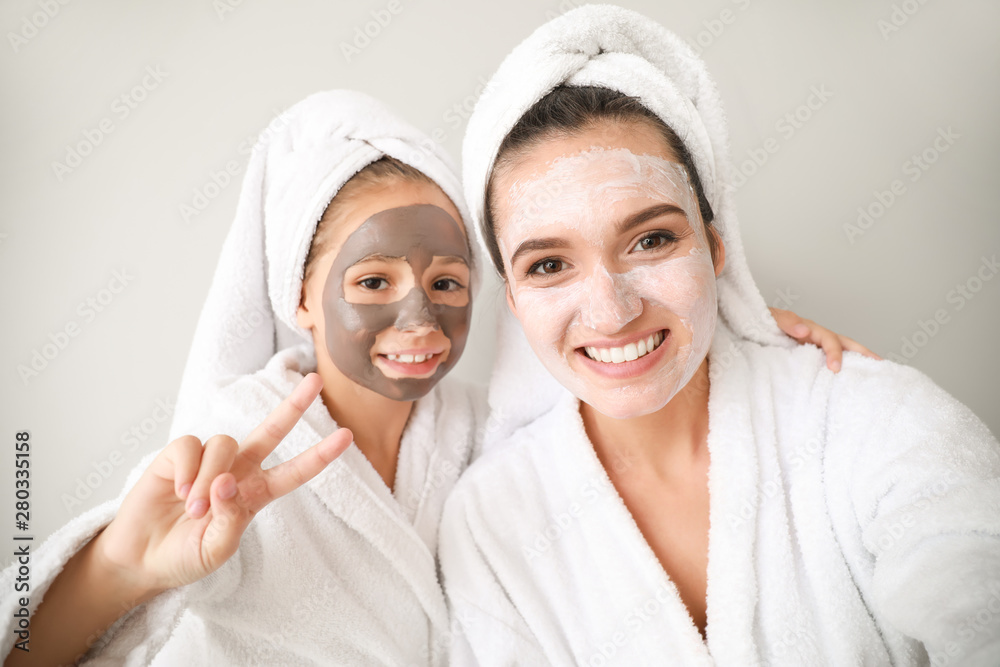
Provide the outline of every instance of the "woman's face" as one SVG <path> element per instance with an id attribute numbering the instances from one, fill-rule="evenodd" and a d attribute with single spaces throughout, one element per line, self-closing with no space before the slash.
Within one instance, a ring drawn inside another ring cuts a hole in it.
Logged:
<path id="1" fill-rule="evenodd" d="M 546 139 L 497 175 L 492 193 L 499 244 L 506 271 L 509 305 L 522 325 L 531 346 L 548 370 L 580 399 L 612 418 L 630 418 L 660 410 L 691 378 L 707 354 L 714 333 L 717 307 L 715 278 L 717 274 L 695 196 L 684 171 L 656 129 L 644 123 L 605 123 L 574 136 Z M 720 244 L 718 271 L 724 254 Z"/>
<path id="2" fill-rule="evenodd" d="M 434 185 L 397 181 L 385 187 L 369 190 L 352 198 L 341 210 L 331 248 L 320 260 L 305 287 L 304 309 L 323 314 L 312 319 L 319 360 L 325 354 L 343 377 L 394 400 L 414 400 L 426 394 L 457 362 L 464 347 L 471 317 L 470 280 L 471 258 L 458 211 L 444 194 Z"/>

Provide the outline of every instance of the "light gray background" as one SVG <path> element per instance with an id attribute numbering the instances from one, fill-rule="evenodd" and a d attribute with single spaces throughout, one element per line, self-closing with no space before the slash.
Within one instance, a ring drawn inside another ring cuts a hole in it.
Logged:
<path id="1" fill-rule="evenodd" d="M 105 0 L 7 0 L 0 11 L 3 104 L 0 137 L 0 280 L 3 356 L 0 404 L 0 537 L 13 535 L 13 434 L 22 428 L 32 430 L 32 533 L 41 539 L 73 516 L 118 492 L 127 472 L 143 453 L 164 445 L 169 424 L 155 403 L 173 401 L 193 331 L 234 208 L 250 142 L 275 113 L 321 88 L 359 88 L 383 99 L 428 133 L 440 128 L 457 160 L 463 127 L 476 95 L 505 54 L 539 24 L 577 3 L 516 0 L 488 4 L 399 0 L 401 10 L 349 63 L 342 50 L 388 1 L 348 2 L 232 0 L 143 3 Z M 1000 6 L 989 1 L 809 3 L 755 0 L 695 2 L 654 0 L 622 3 L 658 19 L 702 49 L 730 115 L 733 158 L 741 163 L 770 139 L 773 152 L 736 193 L 751 268 L 766 298 L 864 342 L 883 355 L 904 353 L 903 338 L 922 344 L 910 360 L 1000 432 L 1000 355 L 995 350 L 1000 321 L 1000 277 L 975 284 L 983 259 L 999 255 L 1000 44 L 996 36 Z M 492 282 L 477 301 L 477 324 L 458 373 L 485 381 L 493 358 L 492 311 L 500 301 Z M 38 376 L 23 382 L 17 370 L 71 321 L 81 329 Z M 114 127 L 76 169 L 59 180 L 52 167 L 106 117 Z M 850 243 L 846 229 L 897 178 L 906 188 L 878 220 Z M 179 211 L 233 160 L 240 174 L 187 223 Z M 960 135 L 914 183 L 905 165 L 912 155 L 932 147 L 940 127 Z M 77 308 L 87 298 L 100 298 L 118 269 L 134 277 L 91 322 Z M 143 82 L 147 66 L 167 74 L 126 117 L 114 101 Z M 801 109 L 815 86 L 833 94 L 815 110 Z M 969 300 L 948 297 L 950 290 L 969 281 L 980 290 Z M 948 321 L 926 337 L 920 327 L 941 308 Z M 791 136 L 782 118 L 797 111 L 804 120 Z M 132 428 L 149 431 L 142 443 L 129 444 L 123 437 Z M 14 46 L 11 34 L 33 35 Z M 34 35 L 24 22 L 44 24 Z"/>

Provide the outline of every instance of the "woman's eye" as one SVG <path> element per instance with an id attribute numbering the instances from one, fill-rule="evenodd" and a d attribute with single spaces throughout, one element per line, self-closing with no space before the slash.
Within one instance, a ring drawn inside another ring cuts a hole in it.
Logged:
<path id="1" fill-rule="evenodd" d="M 366 289 L 374 291 L 384 289 L 388 286 L 388 282 L 384 278 L 370 277 L 360 281 L 358 284 Z"/>
<path id="2" fill-rule="evenodd" d="M 451 278 L 446 278 L 437 280 L 432 285 L 432 290 L 437 291 L 455 291 L 463 288 L 464 286 L 456 280 Z"/>
<path id="3" fill-rule="evenodd" d="M 676 240 L 673 235 L 661 232 L 657 232 L 648 235 L 639 240 L 632 249 L 633 252 L 654 250 L 664 246 Z"/>
<path id="4" fill-rule="evenodd" d="M 559 259 L 545 259 L 535 263 L 529 270 L 529 274 L 554 274 L 562 271 L 565 267 L 565 263 Z"/>

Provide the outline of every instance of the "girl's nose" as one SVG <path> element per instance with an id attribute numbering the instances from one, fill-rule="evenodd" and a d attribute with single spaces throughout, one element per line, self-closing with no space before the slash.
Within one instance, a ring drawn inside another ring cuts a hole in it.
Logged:
<path id="1" fill-rule="evenodd" d="M 431 309 L 432 304 L 424 291 L 415 286 L 403 299 L 400 303 L 399 312 L 395 322 L 395 327 L 400 331 L 417 333 L 425 330 L 430 331 L 439 328 L 435 317 Z"/>

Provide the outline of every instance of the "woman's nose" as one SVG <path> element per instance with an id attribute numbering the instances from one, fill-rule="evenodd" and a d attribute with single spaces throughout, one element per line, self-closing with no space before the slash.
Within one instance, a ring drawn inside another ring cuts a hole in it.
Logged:
<path id="1" fill-rule="evenodd" d="M 642 299 L 631 287 L 620 273 L 609 273 L 604 265 L 598 265 L 587 281 L 586 287 L 588 295 L 586 311 L 583 315 L 583 323 L 599 333 L 612 334 L 617 332 L 640 315 L 642 311 Z"/>

